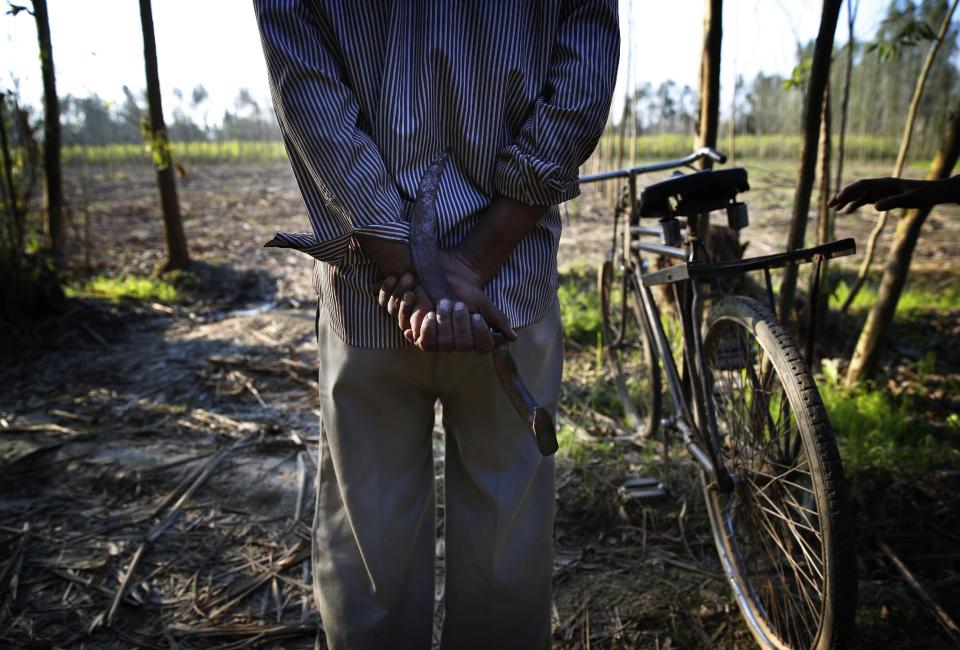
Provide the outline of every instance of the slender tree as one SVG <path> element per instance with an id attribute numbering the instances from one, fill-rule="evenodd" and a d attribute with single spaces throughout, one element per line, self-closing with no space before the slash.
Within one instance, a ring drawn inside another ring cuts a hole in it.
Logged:
<path id="1" fill-rule="evenodd" d="M 912 98 L 909 106 L 896 162 L 892 176 L 898 179 L 902 174 L 911 143 L 915 124 L 921 99 L 936 56 L 949 29 L 954 12 L 958 4 L 958 0 L 954 0 L 946 10 L 937 35 L 928 52 L 919 76 L 916 82 Z M 888 212 L 884 211 L 879 216 L 877 222 L 868 239 L 866 250 L 858 274 L 857 281 L 849 293 L 841 309 L 846 312 L 866 280 L 875 253 L 876 243 L 886 224 Z"/>
<path id="2" fill-rule="evenodd" d="M 840 114 L 839 136 L 837 150 L 837 165 L 835 187 L 838 191 L 842 186 L 843 172 L 846 144 L 846 135 L 852 74 L 853 70 L 855 41 L 854 34 L 855 21 L 859 5 L 859 0 L 847 0 L 847 15 L 848 41 L 846 51 L 846 58 Z"/>
<path id="3" fill-rule="evenodd" d="M 22 10 L 34 16 L 37 30 L 43 88 L 44 114 L 44 144 L 43 148 L 46 189 L 45 194 L 47 219 L 46 223 L 50 249 L 55 263 L 59 268 L 63 260 L 66 246 L 66 226 L 64 216 L 64 204 L 60 155 L 61 142 L 60 105 L 56 87 L 51 37 L 46 0 L 32 0 L 33 9 L 32 13 L 25 6 L 10 4 L 9 14 L 16 15 Z"/>
<path id="4" fill-rule="evenodd" d="M 149 111 L 149 122 L 148 135 L 156 169 L 168 251 L 168 259 L 157 271 L 161 272 L 184 268 L 189 265 L 189 258 L 176 189 L 175 172 L 162 110 L 161 97 L 151 5 L 151 0 L 140 0 L 140 12 L 143 37 Z"/>
<path id="5" fill-rule="evenodd" d="M 696 141 L 696 147 L 717 147 L 719 126 L 720 74 L 722 33 L 722 0 L 705 0 L 700 75 L 698 131 Z M 703 242 L 708 242 L 709 214 L 703 214 L 696 219 L 696 232 Z M 713 161 L 708 158 L 703 158 L 700 163 L 702 169 L 712 169 Z"/>
<path id="6" fill-rule="evenodd" d="M 819 175 L 818 200 L 817 243 L 821 244 L 832 240 L 834 227 L 832 211 L 828 206 L 831 195 L 830 176 L 831 166 L 832 142 L 831 105 L 830 88 L 828 84 L 824 89 L 822 103 L 822 113 L 819 142 Z"/>
<path id="7" fill-rule="evenodd" d="M 930 207 L 922 209 L 910 209 L 898 222 L 893 244 L 880 286 L 877 299 L 870 312 L 860 335 L 845 377 L 845 387 L 851 388 L 874 372 L 881 355 L 887 332 L 895 314 L 897 305 L 908 276 L 912 256 L 923 224 L 931 211 Z M 940 149 L 933 161 L 926 176 L 928 180 L 944 179 L 950 176 L 960 154 L 960 103 L 953 113 Z"/>
<path id="8" fill-rule="evenodd" d="M 803 247 L 811 196 L 815 177 L 818 145 L 824 90 L 828 84 L 835 32 L 842 0 L 823 0 L 820 29 L 815 43 L 804 100 L 803 125 L 801 145 L 801 160 L 787 244 L 788 252 Z M 796 290 L 797 266 L 792 264 L 785 267 L 780 296 L 780 317 L 786 323 L 791 319 Z"/>
<path id="9" fill-rule="evenodd" d="M 696 141 L 696 147 L 716 147 L 719 127 L 720 72 L 722 33 L 722 0 L 705 0 L 704 27 L 701 53 L 698 133 Z M 707 157 L 701 161 L 702 169 L 712 168 L 713 161 Z"/>

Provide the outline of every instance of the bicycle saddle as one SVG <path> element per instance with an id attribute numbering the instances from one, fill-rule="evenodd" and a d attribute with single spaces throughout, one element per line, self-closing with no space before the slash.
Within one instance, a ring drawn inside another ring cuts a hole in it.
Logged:
<path id="1" fill-rule="evenodd" d="M 689 216 L 725 208 L 736 199 L 737 193 L 749 190 L 747 171 L 741 167 L 721 170 L 707 170 L 684 175 L 679 175 L 658 183 L 652 184 L 643 189 L 639 203 L 639 213 L 641 217 Z M 671 210 L 671 199 L 675 200 L 676 206 Z"/>

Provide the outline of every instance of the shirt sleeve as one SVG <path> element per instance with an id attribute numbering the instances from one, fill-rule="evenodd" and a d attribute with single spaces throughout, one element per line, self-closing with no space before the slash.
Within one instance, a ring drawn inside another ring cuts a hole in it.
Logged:
<path id="1" fill-rule="evenodd" d="M 294 248 L 331 264 L 342 263 L 356 233 L 407 243 L 409 226 L 403 219 L 406 207 L 374 141 L 359 125 L 360 109 L 354 92 L 344 80 L 327 39 L 315 18 L 310 3 L 305 0 L 253 0 L 267 65 L 270 85 L 277 117 L 294 174 L 304 199 L 314 234 L 290 235 L 280 233 L 267 245 Z"/>
<path id="2" fill-rule="evenodd" d="M 613 0 L 575 0 L 564 3 L 551 57 L 544 91 L 534 104 L 514 142 L 500 152 L 494 174 L 494 187 L 501 194 L 534 205 L 555 205 L 579 195 L 578 169 L 594 149 L 606 123 L 616 78 L 620 43 L 617 2 Z"/>

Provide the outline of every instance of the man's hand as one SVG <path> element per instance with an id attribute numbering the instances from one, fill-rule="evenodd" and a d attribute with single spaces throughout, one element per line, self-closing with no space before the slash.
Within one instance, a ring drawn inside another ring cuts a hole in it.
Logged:
<path id="1" fill-rule="evenodd" d="M 425 351 L 452 352 L 475 352 L 486 355 L 493 349 L 494 341 L 490 330 L 482 316 L 477 313 L 471 314 L 465 303 L 444 298 L 439 301 L 437 311 L 428 312 L 420 325 L 419 334 L 415 335 L 413 329 L 409 329 L 404 332 L 406 339 Z"/>
<path id="2" fill-rule="evenodd" d="M 902 179 L 889 177 L 885 178 L 865 179 L 856 182 L 843 189 L 830 200 L 829 206 L 848 215 L 866 203 L 873 203 L 878 211 L 885 211 L 897 208 L 918 208 L 930 206 L 938 202 L 938 184 L 933 181 L 925 181 Z"/>
<path id="3" fill-rule="evenodd" d="M 396 319 L 407 340 L 425 351 L 457 352 L 468 352 L 489 353 L 493 346 L 493 338 L 487 323 L 479 313 L 471 313 L 467 304 L 461 300 L 441 299 L 436 308 L 411 273 L 400 277 L 390 276 L 384 279 L 379 292 L 379 303 Z"/>
<path id="4" fill-rule="evenodd" d="M 519 242 L 533 227 L 545 210 L 542 206 L 529 205 L 508 197 L 499 197 L 489 206 L 476 227 L 455 250 L 439 251 L 439 259 L 453 295 L 440 297 L 437 305 L 433 306 L 412 274 L 412 260 L 408 250 L 398 251 L 399 244 L 366 238 L 361 240 L 362 247 L 387 276 L 380 289 L 379 302 L 397 321 L 406 338 L 425 351 L 450 351 L 471 349 L 486 353 L 494 346 L 489 324 L 511 340 L 518 338 L 506 317 L 483 291 L 483 286 L 494 277 Z"/>
<path id="5" fill-rule="evenodd" d="M 410 330 L 412 317 L 416 314 L 418 323 L 428 312 L 433 311 L 435 307 L 418 284 L 415 277 L 412 273 L 404 273 L 399 278 L 394 275 L 387 275 L 382 282 L 379 293 L 378 302 L 392 317 L 396 318 L 401 331 Z"/>

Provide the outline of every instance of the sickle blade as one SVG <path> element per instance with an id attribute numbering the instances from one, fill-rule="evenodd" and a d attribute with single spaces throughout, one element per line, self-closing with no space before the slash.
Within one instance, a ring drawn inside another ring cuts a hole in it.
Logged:
<path id="1" fill-rule="evenodd" d="M 424 174 L 419 185 L 410 223 L 410 247 L 416 273 L 426 294 L 435 305 L 442 298 L 455 295 L 439 265 L 437 243 L 438 227 L 436 205 L 440 179 L 448 159 L 448 153 L 444 151 L 434 159 Z M 542 455 L 547 456 L 557 451 L 558 445 L 553 419 L 547 411 L 539 406 L 520 376 L 518 369 L 509 348 L 509 343 L 502 333 L 493 330 L 495 345 L 492 353 L 496 374 L 506 396 L 532 434 Z"/>
<path id="2" fill-rule="evenodd" d="M 509 348 L 509 343 L 502 334 L 496 333 L 494 337 L 496 342 L 492 352 L 495 369 L 498 379 L 507 397 L 532 434 L 539 450 L 543 456 L 548 456 L 556 452 L 559 447 L 553 420 L 549 413 L 537 404 L 535 399 L 520 377 L 518 369 Z"/>
<path id="3" fill-rule="evenodd" d="M 440 179 L 449 157 L 446 149 L 434 159 L 422 177 L 418 189 L 410 223 L 410 247 L 416 273 L 426 294 L 435 305 L 442 297 L 450 297 L 454 294 L 438 263 L 437 246 L 438 223 L 436 209 L 436 205 Z"/>

